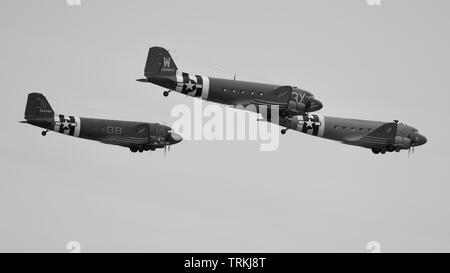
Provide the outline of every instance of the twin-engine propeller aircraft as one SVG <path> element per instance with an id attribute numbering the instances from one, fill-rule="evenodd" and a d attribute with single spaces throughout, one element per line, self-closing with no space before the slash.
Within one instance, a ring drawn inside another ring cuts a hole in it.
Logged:
<path id="1" fill-rule="evenodd" d="M 382 122 L 365 120 L 331 117 L 316 115 L 304 115 L 294 117 L 290 119 L 280 119 L 280 125 L 300 132 L 328 139 L 339 141 L 345 144 L 358 146 L 371 149 L 374 154 L 390 152 L 403 150 L 414 151 L 414 147 L 424 145 L 427 141 L 426 137 L 422 135 L 413 127 L 397 122 L 399 121 L 389 122 Z"/>
<path id="2" fill-rule="evenodd" d="M 204 100 L 210 101 L 227 105 L 240 105 L 245 107 L 249 105 L 255 105 L 258 112 L 260 106 L 277 106 L 280 110 L 280 117 L 290 117 L 316 111 L 322 109 L 322 103 L 314 98 L 313 94 L 309 92 L 296 87 L 267 84 L 209 77 L 208 76 L 194 75 L 179 71 L 173 59 L 167 50 L 161 47 L 151 47 L 149 50 L 146 64 L 144 72 L 146 79 L 138 79 L 138 81 L 145 82 L 149 82 L 169 89 L 163 93 L 166 97 L 170 92 L 175 91 L 189 96 L 202 98 Z"/>
<path id="3" fill-rule="evenodd" d="M 95 140 L 107 144 L 111 144 L 126 147 L 133 152 L 153 151 L 158 148 L 165 148 L 182 141 L 182 137 L 173 131 L 170 127 L 156 123 L 150 123 L 86 118 L 55 114 L 49 103 L 43 95 L 38 93 L 29 93 L 25 113 L 25 121 L 20 121 L 46 129 L 41 133 L 44 137 L 48 131 L 53 131 L 72 136 L 86 139 Z"/>

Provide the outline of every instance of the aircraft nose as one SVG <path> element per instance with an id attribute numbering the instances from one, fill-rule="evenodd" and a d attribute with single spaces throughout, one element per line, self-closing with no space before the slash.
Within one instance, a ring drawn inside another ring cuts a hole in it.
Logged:
<path id="1" fill-rule="evenodd" d="M 426 142 L 427 144 L 427 138 L 424 136 L 420 134 L 417 134 L 416 137 L 417 141 L 416 139 L 416 146 L 420 146 L 425 144 Z"/>
<path id="2" fill-rule="evenodd" d="M 170 144 L 175 144 L 181 142 L 182 140 L 182 136 L 172 131 L 171 133 L 170 131 L 170 141 L 168 141 L 172 143 Z"/>
<path id="3" fill-rule="evenodd" d="M 323 105 L 320 101 L 316 99 L 312 99 L 309 103 L 308 110 L 307 108 L 308 112 L 314 112 L 319 110 L 322 109 Z"/>

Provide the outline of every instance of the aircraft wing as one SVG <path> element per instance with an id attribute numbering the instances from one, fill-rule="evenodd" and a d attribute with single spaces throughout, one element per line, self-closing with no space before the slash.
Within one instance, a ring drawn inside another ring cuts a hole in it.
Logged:
<path id="1" fill-rule="evenodd" d="M 141 145 L 148 144 L 149 140 L 148 138 L 144 137 L 124 137 L 119 135 L 117 136 L 113 136 L 105 138 L 99 140 L 101 143 L 125 146 L 127 147 L 131 145 Z"/>
<path id="2" fill-rule="evenodd" d="M 253 100 L 252 103 L 256 105 L 277 105 L 282 109 L 286 108 L 288 104 L 289 99 L 290 99 L 293 88 L 290 86 L 282 86 L 275 89 L 269 93 L 268 94 L 264 94 L 264 98 L 258 99 Z"/>
<path id="3" fill-rule="evenodd" d="M 350 144 L 356 142 L 358 142 L 367 147 L 384 147 L 395 144 L 395 138 L 397 130 L 397 123 L 385 123 L 368 134 L 362 137 L 350 137 L 345 139 L 344 142 Z"/>

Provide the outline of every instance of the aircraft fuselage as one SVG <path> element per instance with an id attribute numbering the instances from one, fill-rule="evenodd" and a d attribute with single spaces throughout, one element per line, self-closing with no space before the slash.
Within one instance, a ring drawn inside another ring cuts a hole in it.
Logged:
<path id="1" fill-rule="evenodd" d="M 182 140 L 181 136 L 172 131 L 170 127 L 156 123 L 151 123 L 89 118 L 85 118 L 69 115 L 55 114 L 49 103 L 43 95 L 38 93 L 31 93 L 28 97 L 24 123 L 26 123 L 46 129 L 41 134 L 45 136 L 48 131 L 52 131 L 71 136 L 86 139 L 98 141 L 103 143 L 121 146 L 129 148 L 132 152 L 153 150 L 176 144 Z"/>
<path id="2" fill-rule="evenodd" d="M 410 126 L 395 122 L 383 122 L 366 120 L 332 117 L 311 114 L 309 115 L 298 116 L 288 119 L 280 119 L 280 125 L 290 129 L 315 136 L 342 142 L 345 144 L 358 146 L 371 149 L 375 153 L 381 153 L 397 151 L 398 152 L 403 149 L 410 149 L 411 147 L 418 146 L 425 144 L 427 140 L 424 136 L 418 133 L 418 130 Z"/>

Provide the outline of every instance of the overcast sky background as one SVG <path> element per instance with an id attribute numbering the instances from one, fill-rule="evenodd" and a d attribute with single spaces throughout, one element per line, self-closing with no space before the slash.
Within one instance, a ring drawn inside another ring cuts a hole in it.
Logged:
<path id="1" fill-rule="evenodd" d="M 383 0 L 380 7 L 371 7 L 363 0 L 335 1 L 139 1 L 83 0 L 81 6 L 70 6 L 64 1 L 9 1 L 2 1 L 0 12 L 0 79 L 2 99 L 1 117 L 0 251 L 64 251 L 68 241 L 80 241 L 83 251 L 313 251 L 366 252 L 367 241 L 380 241 L 382 251 L 450 251 L 449 101 L 450 39 L 450 1 Z M 170 49 L 178 67 L 187 72 L 230 78 L 236 72 L 239 79 L 280 84 L 296 85 L 314 93 L 325 105 L 320 114 L 387 121 L 398 119 L 419 129 L 429 142 L 409 157 L 407 152 L 376 155 L 367 150 L 290 131 L 282 137 L 279 149 L 274 152 L 260 152 L 257 141 L 185 141 L 173 147 L 167 157 L 161 149 L 153 153 L 135 154 L 126 149 L 52 133 L 42 138 L 39 128 L 18 123 L 23 117 L 28 92 L 43 92 L 56 112 L 91 117 L 172 123 L 171 108 L 179 104 L 193 105 L 193 98 L 174 93 L 165 98 L 160 87 L 134 81 L 142 77 L 148 48 L 156 44 Z"/>

